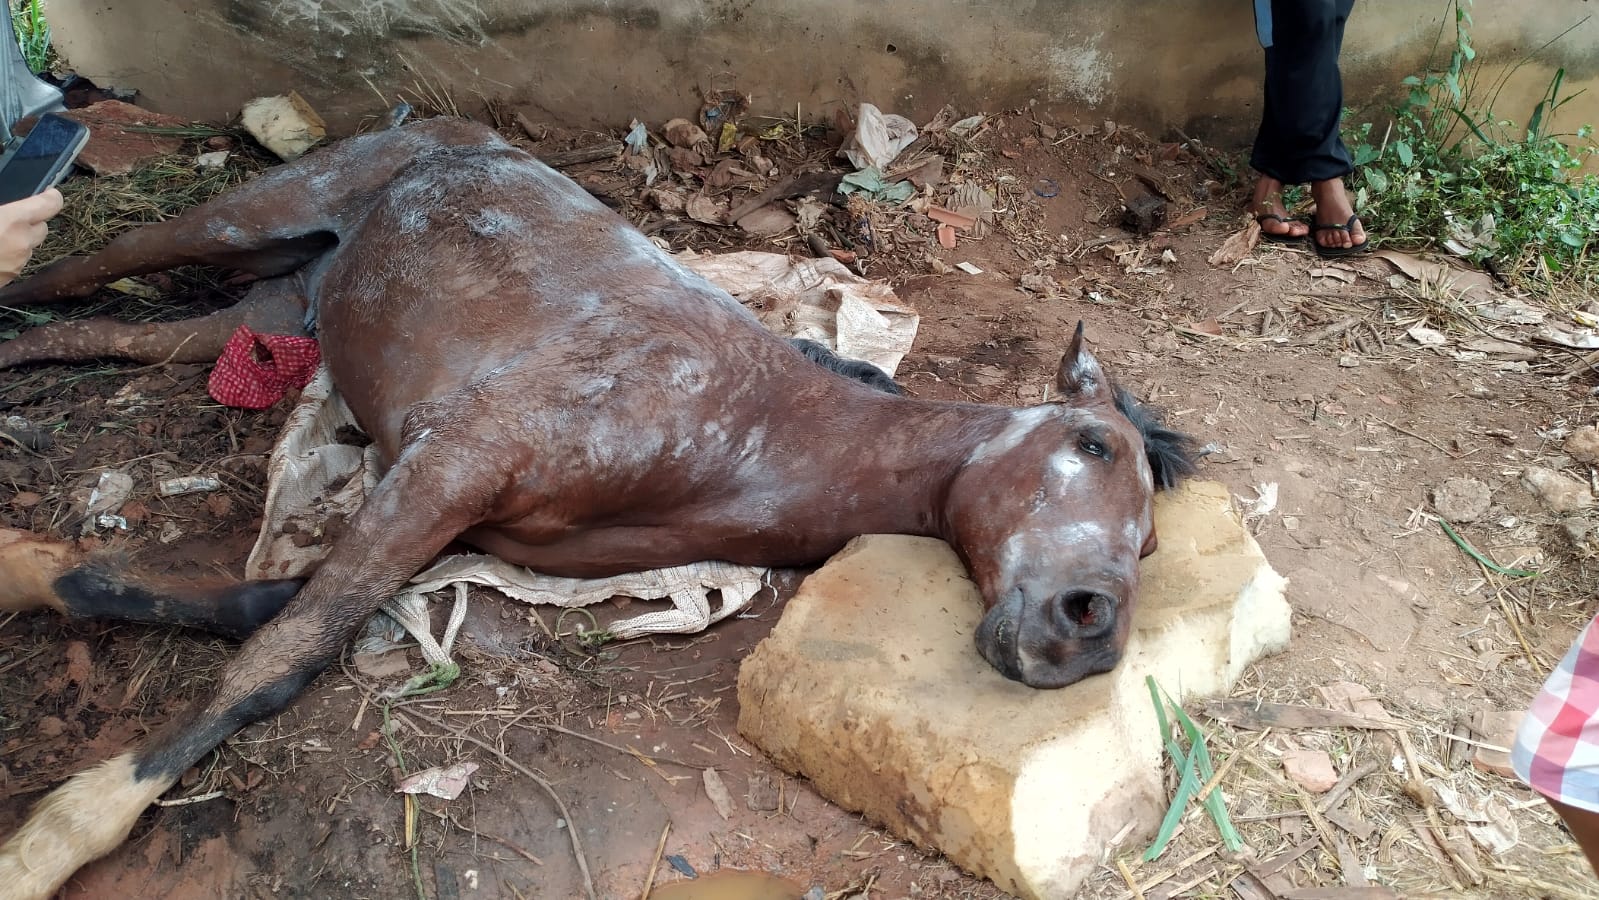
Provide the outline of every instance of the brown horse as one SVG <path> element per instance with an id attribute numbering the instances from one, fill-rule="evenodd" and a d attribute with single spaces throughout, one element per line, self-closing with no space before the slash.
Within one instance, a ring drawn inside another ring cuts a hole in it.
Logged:
<path id="1" fill-rule="evenodd" d="M 164 586 L 23 533 L 0 532 L 0 611 L 47 606 L 67 615 L 199 626 L 245 638 L 213 692 L 134 748 L 65 782 L 0 849 L 0 898 L 45 898 L 80 866 L 119 845 L 144 809 L 202 757 L 244 725 L 279 712 L 335 658 L 362 622 L 448 544 L 457 538 L 511 562 L 560 576 L 598 576 L 714 559 L 769 567 L 822 561 L 860 533 L 899 533 L 943 537 L 961 554 L 986 603 L 976 648 L 1003 675 L 1037 687 L 1059 687 L 1116 666 L 1128 635 L 1141 557 L 1156 549 L 1151 494 L 1192 468 L 1185 441 L 1113 388 L 1077 332 L 1059 364 L 1054 401 L 1023 409 L 911 399 L 829 371 L 766 329 L 731 296 L 688 271 L 582 189 L 484 127 L 460 120 L 431 120 L 348 140 L 267 174 L 172 220 L 127 233 L 93 256 L 62 261 L 0 293 L 0 305 L 80 298 L 117 278 L 195 263 L 235 267 L 263 276 L 262 293 L 298 297 L 315 320 L 335 385 L 379 449 L 387 471 L 310 580 L 211 587 Z"/>

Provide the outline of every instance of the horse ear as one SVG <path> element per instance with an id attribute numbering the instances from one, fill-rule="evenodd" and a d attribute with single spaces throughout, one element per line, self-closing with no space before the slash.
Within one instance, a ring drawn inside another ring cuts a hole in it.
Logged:
<path id="1" fill-rule="evenodd" d="M 1083 346 L 1084 324 L 1079 320 L 1074 335 L 1061 360 L 1057 374 L 1057 390 L 1063 398 L 1083 399 L 1109 397 L 1109 386 L 1101 366 L 1091 353 Z"/>

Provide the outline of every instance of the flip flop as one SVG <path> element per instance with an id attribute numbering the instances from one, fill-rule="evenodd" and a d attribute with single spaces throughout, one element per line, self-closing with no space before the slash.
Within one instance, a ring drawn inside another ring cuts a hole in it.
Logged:
<path id="1" fill-rule="evenodd" d="M 1261 226 L 1261 236 L 1264 241 L 1274 243 L 1297 243 L 1305 240 L 1309 235 L 1296 235 L 1288 233 L 1278 234 L 1268 232 L 1263 228 L 1265 221 L 1274 220 L 1289 226 L 1298 220 L 1268 213 L 1255 216 L 1257 224 Z"/>
<path id="2" fill-rule="evenodd" d="M 1338 231 L 1351 232 L 1358 219 L 1358 214 L 1351 216 L 1345 224 L 1313 224 L 1310 232 L 1311 242 L 1318 256 L 1322 258 L 1338 258 L 1370 252 L 1371 242 L 1369 237 L 1359 244 L 1347 247 L 1339 247 L 1325 246 L 1320 242 L 1314 239 L 1316 233 L 1322 231 Z"/>

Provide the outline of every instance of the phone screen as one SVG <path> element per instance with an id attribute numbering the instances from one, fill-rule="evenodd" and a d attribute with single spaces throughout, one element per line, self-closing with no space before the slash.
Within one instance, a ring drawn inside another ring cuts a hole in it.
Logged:
<path id="1" fill-rule="evenodd" d="M 85 127 L 69 119 L 48 114 L 41 117 L 0 172 L 0 204 L 21 200 L 39 193 L 53 185 L 81 148 Z"/>

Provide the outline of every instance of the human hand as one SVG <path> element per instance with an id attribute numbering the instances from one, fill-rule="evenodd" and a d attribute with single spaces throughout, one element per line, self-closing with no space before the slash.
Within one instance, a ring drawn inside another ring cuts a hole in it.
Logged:
<path id="1" fill-rule="evenodd" d="M 33 252 L 45 239 L 48 233 L 47 221 L 62 210 L 65 201 L 59 190 L 52 188 L 30 198 L 0 205 L 0 286 L 8 283 L 16 277 L 31 258 Z"/>

